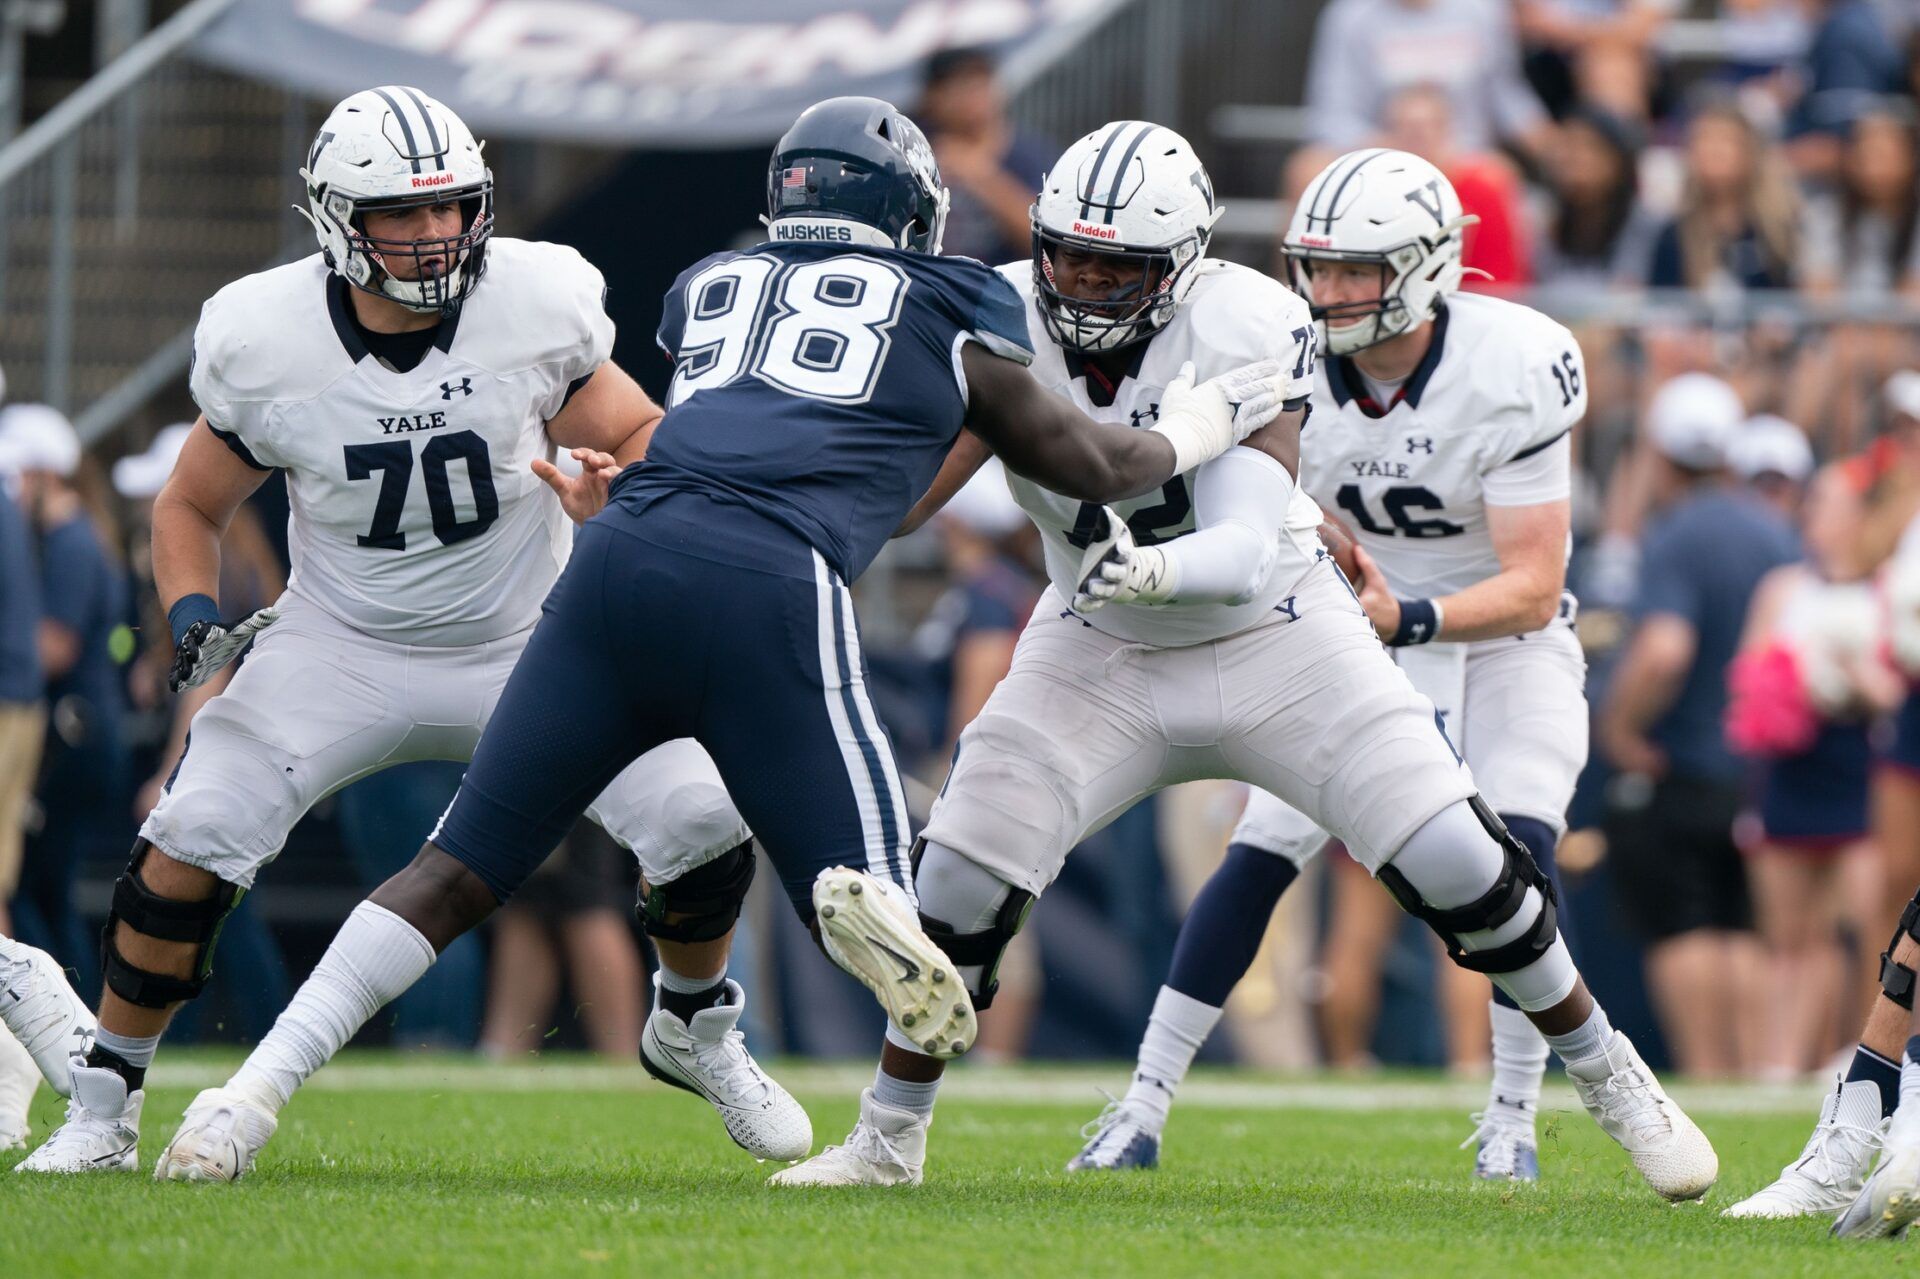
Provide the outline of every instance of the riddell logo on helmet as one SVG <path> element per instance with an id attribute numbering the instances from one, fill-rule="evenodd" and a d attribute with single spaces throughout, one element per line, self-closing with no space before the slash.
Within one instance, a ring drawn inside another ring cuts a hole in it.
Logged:
<path id="1" fill-rule="evenodd" d="M 1298 237 L 1299 243 L 1311 247 L 1323 248 L 1332 247 L 1333 242 L 1330 238 L 1310 235 L 1302 235 Z"/>
<path id="2" fill-rule="evenodd" d="M 434 187 L 453 183 L 456 177 L 451 171 L 437 174 L 411 178 L 411 185 L 414 189 Z"/>
<path id="3" fill-rule="evenodd" d="M 1116 227 L 1093 224 L 1088 224 L 1075 220 L 1072 225 L 1073 234 L 1104 240 L 1117 240 L 1119 231 Z"/>

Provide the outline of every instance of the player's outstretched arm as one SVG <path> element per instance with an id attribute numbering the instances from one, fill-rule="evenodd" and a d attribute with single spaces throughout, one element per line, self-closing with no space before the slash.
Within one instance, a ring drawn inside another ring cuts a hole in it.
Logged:
<path id="1" fill-rule="evenodd" d="M 600 365 L 547 425 L 549 437 L 563 449 L 588 449 L 612 455 L 621 467 L 642 459 L 653 431 L 665 413 L 627 373 L 610 360 Z"/>
<path id="2" fill-rule="evenodd" d="M 221 540 L 240 505 L 260 486 L 270 472 L 249 465 L 214 435 L 203 416 L 196 421 L 172 473 L 155 500 L 152 516 L 152 562 L 155 584 L 163 605 L 170 608 L 183 598 L 197 594 L 217 599 Z"/>
<path id="3" fill-rule="evenodd" d="M 1287 383 L 1278 361 L 1262 361 L 1194 387 L 1177 378 L 1162 397 L 1160 421 L 1149 430 L 1096 422 L 1036 382 L 1023 366 L 969 342 L 961 355 L 969 392 L 968 426 L 1014 471 L 1066 497 L 1101 504 L 1139 495 L 1162 485 L 1168 478 L 1216 457 L 1280 413 Z"/>

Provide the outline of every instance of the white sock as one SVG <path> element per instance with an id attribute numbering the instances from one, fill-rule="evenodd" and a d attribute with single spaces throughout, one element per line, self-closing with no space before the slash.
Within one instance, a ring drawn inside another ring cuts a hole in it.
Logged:
<path id="1" fill-rule="evenodd" d="M 1920 1047 L 1920 1036 L 1908 1043 L 1900 1073 L 1899 1101 L 1888 1133 L 1888 1144 L 1906 1147 L 1920 1144 L 1920 1060 L 1916 1060 L 1916 1047 Z"/>
<path id="2" fill-rule="evenodd" d="M 1176 1089 L 1184 1079 L 1197 1052 L 1220 1019 L 1223 1011 L 1164 985 L 1157 995 L 1148 1027 L 1140 1046 L 1135 1073 L 1123 1100 L 1127 1108 L 1141 1118 L 1149 1120 L 1157 1133 L 1165 1126 Z"/>
<path id="3" fill-rule="evenodd" d="M 11 1032 L 0 1026 L 0 1134 L 24 1130 L 27 1125 L 29 1106 L 41 1079 L 41 1073 L 32 1056 Z"/>
<path id="4" fill-rule="evenodd" d="M 1529 1124 L 1534 1120 L 1549 1052 L 1545 1038 L 1522 1011 L 1493 1001 L 1491 1008 L 1493 1075 L 1488 1109 L 1524 1117 Z"/>
<path id="5" fill-rule="evenodd" d="M 1562 1035 L 1542 1035 L 1546 1043 L 1567 1065 L 1585 1062 L 1605 1054 L 1613 1032 L 1603 1009 L 1596 1001 L 1587 1021 L 1573 1031 Z"/>
<path id="6" fill-rule="evenodd" d="M 402 917 L 371 902 L 362 902 L 349 917 L 317 966 L 269 1032 L 230 1081 L 229 1087 L 252 1097 L 277 1113 L 307 1077 L 329 1060 L 375 1012 L 412 986 L 437 958 L 429 941 Z"/>

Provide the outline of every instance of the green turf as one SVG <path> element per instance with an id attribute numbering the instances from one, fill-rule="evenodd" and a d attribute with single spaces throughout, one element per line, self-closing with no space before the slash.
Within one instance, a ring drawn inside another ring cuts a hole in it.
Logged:
<path id="1" fill-rule="evenodd" d="M 703 1104 L 620 1069 L 512 1070 L 360 1057 L 296 1100 L 255 1174 L 235 1187 L 156 1184 L 145 1174 L 194 1088 L 221 1073 L 218 1060 L 158 1075 L 147 1102 L 142 1174 L 59 1179 L 0 1176 L 0 1277 L 99 1276 L 514 1275 L 898 1275 L 905 1279 L 998 1275 L 1455 1275 L 1486 1279 L 1541 1275 L 1777 1276 L 1893 1273 L 1916 1262 L 1908 1245 L 1838 1245 L 1819 1222 L 1728 1222 L 1699 1207 L 1670 1208 L 1652 1196 L 1582 1113 L 1548 1116 L 1539 1187 L 1493 1187 L 1469 1182 L 1462 1109 L 1421 1106 L 1423 1081 L 1395 1078 L 1333 1086 L 1336 1103 L 1412 1103 L 1413 1109 L 1331 1109 L 1249 1091 L 1247 1106 L 1232 1103 L 1241 1075 L 1205 1076 L 1179 1115 L 1162 1169 L 1150 1174 L 1069 1177 L 1059 1170 L 1098 1103 L 1082 1074 L 979 1075 L 950 1089 L 935 1126 L 928 1184 L 908 1191 L 777 1192 L 761 1184 L 769 1173 L 731 1145 Z M 1700 1114 L 1723 1159 L 1716 1207 L 1765 1183 L 1804 1140 L 1813 1100 L 1746 1110 L 1736 1097 Z M 840 1139 L 854 1117 L 856 1072 L 800 1074 L 819 1144 Z M 34 1112 L 40 1134 L 58 1120 L 56 1101 L 43 1090 Z"/>

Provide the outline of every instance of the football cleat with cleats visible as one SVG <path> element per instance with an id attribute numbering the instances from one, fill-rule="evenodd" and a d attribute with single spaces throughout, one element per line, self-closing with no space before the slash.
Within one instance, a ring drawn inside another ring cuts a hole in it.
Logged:
<path id="1" fill-rule="evenodd" d="M 277 1129 L 277 1117 L 263 1105 L 225 1087 L 203 1090 L 189 1106 L 175 1135 L 155 1165 L 155 1180 L 206 1182 L 233 1182 L 244 1176 Z"/>
<path id="2" fill-rule="evenodd" d="M 773 1175 L 768 1184 L 783 1187 L 872 1185 L 877 1186 L 912 1185 L 921 1183 L 930 1118 L 877 1103 L 870 1088 L 862 1091 L 859 1121 L 843 1146 L 829 1146 L 820 1154 Z"/>
<path id="3" fill-rule="evenodd" d="M 1142 1117 L 1127 1109 L 1124 1101 L 1109 1096 L 1107 1105 L 1098 1117 L 1082 1128 L 1081 1135 L 1088 1141 L 1066 1166 L 1067 1172 L 1129 1170 L 1150 1170 L 1157 1167 L 1160 1145 L 1160 1132 Z"/>
<path id="4" fill-rule="evenodd" d="M 1606 1133 L 1619 1143 L 1649 1186 L 1670 1201 L 1692 1200 L 1704 1196 L 1717 1179 L 1718 1161 L 1712 1145 L 1690 1118 L 1671 1100 L 1623 1033 L 1615 1030 L 1604 1054 L 1586 1061 L 1568 1064 L 1566 1069 L 1585 1108 Z"/>
<path id="5" fill-rule="evenodd" d="M 958 1056 L 972 1047 L 978 1029 L 972 1001 L 952 962 L 921 928 L 918 912 L 896 885 L 844 866 L 823 870 L 814 883 L 813 895 L 822 946 L 837 965 L 858 979 L 876 995 L 896 1030 L 928 1056 L 945 1059 Z"/>
<path id="6" fill-rule="evenodd" d="M 138 1170 L 138 1125 L 145 1094 L 141 1091 L 128 1092 L 125 1078 L 108 1068 L 86 1066 L 84 1060 L 76 1058 L 71 1067 L 73 1094 L 68 1103 L 66 1122 L 14 1169 L 16 1173 L 87 1173 Z"/>
<path id="7" fill-rule="evenodd" d="M 807 1113 L 784 1088 L 767 1076 L 750 1055 L 737 1025 L 744 1010 L 744 991 L 737 982 L 727 980 L 728 1003 L 700 1011 L 686 1022 L 660 1005 L 656 992 L 656 1007 L 646 1023 L 641 1044 L 641 1062 L 649 1074 L 660 1081 L 702 1097 L 716 1109 L 734 1142 L 758 1159 L 788 1161 L 804 1158 L 811 1149 L 812 1131 Z"/>
<path id="8" fill-rule="evenodd" d="M 1908 1144 L 1890 1134 L 1879 1163 L 1855 1200 L 1832 1225 L 1831 1235 L 1844 1238 L 1902 1238 L 1920 1214 L 1920 1144 Z"/>
<path id="9" fill-rule="evenodd" d="M 46 951 L 0 936 L 0 1020 L 32 1056 L 45 1080 L 62 1096 L 71 1096 L 70 1060 L 89 1051 L 97 1022 L 92 1011 L 73 989 L 60 965 Z"/>
<path id="10" fill-rule="evenodd" d="M 1780 1219 L 1814 1215 L 1830 1217 L 1854 1204 L 1862 1189 L 1875 1154 L 1880 1149 L 1886 1126 L 1882 1119 L 1879 1088 L 1869 1080 L 1842 1082 L 1826 1095 L 1818 1123 L 1798 1158 L 1784 1168 L 1774 1183 L 1723 1211 L 1725 1217 Z"/>
<path id="11" fill-rule="evenodd" d="M 1496 1108 L 1470 1115 L 1477 1128 L 1461 1145 L 1461 1149 L 1477 1146 L 1473 1175 L 1479 1181 L 1536 1182 L 1541 1178 L 1533 1116 Z"/>

